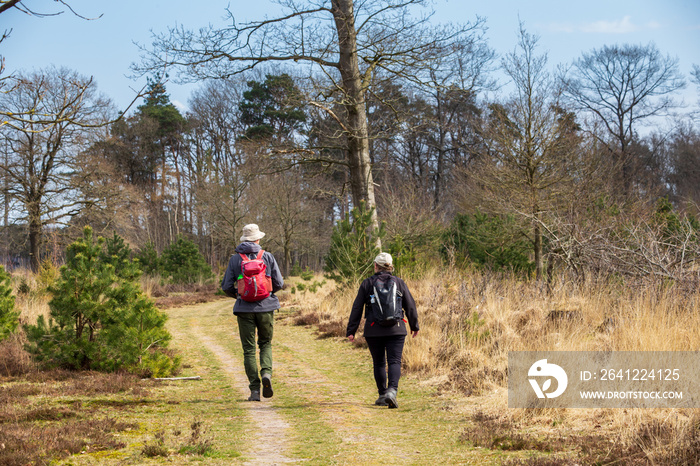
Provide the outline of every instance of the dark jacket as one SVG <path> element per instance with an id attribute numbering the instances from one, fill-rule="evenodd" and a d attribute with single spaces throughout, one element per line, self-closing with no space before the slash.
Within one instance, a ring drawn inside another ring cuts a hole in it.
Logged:
<path id="1" fill-rule="evenodd" d="M 358 329 L 363 315 L 363 307 L 364 311 L 365 323 L 363 335 L 366 337 L 373 337 L 397 335 L 407 335 L 406 322 L 400 321 L 397 325 L 390 327 L 386 327 L 376 324 L 372 319 L 370 296 L 372 293 L 372 281 L 375 276 L 383 274 L 392 275 L 388 272 L 378 272 L 371 277 L 364 280 L 359 287 L 358 293 L 353 304 L 346 332 L 346 336 L 354 335 Z M 397 282 L 398 291 L 402 293 L 402 306 L 405 318 L 407 318 L 411 331 L 419 331 L 417 311 L 415 302 L 406 285 L 402 279 L 395 277 Z"/>
<path id="2" fill-rule="evenodd" d="M 237 296 L 237 279 L 241 274 L 241 266 L 242 260 L 240 253 L 245 254 L 251 259 L 255 258 L 260 250 L 262 249 L 260 245 L 252 242 L 243 242 L 236 247 L 236 254 L 232 255 L 222 281 L 221 287 L 225 294 L 230 297 L 237 298 L 233 308 L 233 313 L 266 312 L 277 310 L 281 307 L 278 298 L 273 294 L 282 289 L 284 284 L 282 276 L 277 263 L 273 255 L 266 250 L 261 258 L 266 265 L 266 275 L 271 277 L 272 287 L 272 292 L 269 297 L 257 302 L 250 302 L 244 301 Z"/>

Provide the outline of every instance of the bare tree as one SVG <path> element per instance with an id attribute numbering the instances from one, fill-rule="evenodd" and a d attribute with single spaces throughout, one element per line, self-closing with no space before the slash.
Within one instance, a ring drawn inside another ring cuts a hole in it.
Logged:
<path id="1" fill-rule="evenodd" d="M 465 155 L 465 146 L 471 138 L 464 133 L 470 133 L 468 127 L 473 119 L 472 115 L 476 113 L 475 94 L 484 87 L 495 87 L 495 82 L 485 79 L 495 55 L 493 51 L 488 47 L 480 34 L 474 34 L 454 43 L 452 53 L 429 64 L 428 69 L 430 85 L 428 93 L 434 107 L 434 134 L 432 144 L 435 155 L 435 169 L 433 174 L 434 194 L 434 210 L 444 196 L 443 190 L 446 186 L 449 173 L 447 167 L 449 158 L 458 159 Z"/>
<path id="2" fill-rule="evenodd" d="M 562 77 L 566 95 L 570 103 L 576 108 L 590 113 L 604 128 L 604 132 L 612 141 L 609 145 L 610 151 L 616 162 L 621 163 L 623 180 L 628 189 L 632 181 L 631 145 L 636 132 L 641 124 L 652 117 L 662 117 L 677 105 L 672 95 L 686 85 L 678 66 L 678 60 L 668 55 L 664 57 L 653 43 L 645 46 L 624 44 L 608 46 L 583 54 L 581 58 L 575 61 L 570 71 Z"/>
<path id="3" fill-rule="evenodd" d="M 71 2 L 64 0 L 43 1 L 29 0 L 0 0 L 0 14 L 15 9 L 28 15 L 41 18 L 61 15 L 67 10 L 77 17 L 87 20 L 100 19 L 102 14 L 94 18 L 90 18 L 82 15 L 70 5 Z M 56 9 L 52 9 L 47 6 L 51 3 L 61 5 Z M 36 5 L 40 3 L 42 5 Z"/>
<path id="4" fill-rule="evenodd" d="M 372 0 L 360 2 L 349 0 L 278 0 L 286 13 L 276 18 L 239 25 L 229 11 L 231 26 L 221 29 L 205 28 L 196 33 L 177 27 L 155 38 L 154 50 L 147 54 L 142 65 L 136 68 L 143 72 L 170 66 L 179 66 L 189 79 L 220 78 L 239 74 L 267 62 L 302 62 L 321 72 L 332 84 L 316 104 L 334 117 L 346 136 L 347 158 L 353 202 L 357 205 L 364 199 L 371 208 L 375 206 L 374 186 L 370 164 L 366 107 L 366 94 L 376 71 L 381 69 L 389 79 L 398 77 L 422 83 L 426 63 L 452 52 L 451 43 L 473 29 L 475 25 L 434 27 L 427 26 L 428 16 L 412 17 L 410 9 L 427 4 L 427 0 Z M 333 112 L 333 102 L 343 106 L 345 115 L 341 118 Z M 377 226 L 376 213 L 373 222 Z"/>
<path id="5" fill-rule="evenodd" d="M 283 274 L 288 277 L 294 263 L 294 255 L 302 251 L 312 243 L 319 246 L 319 238 L 324 232 L 329 238 L 331 233 L 331 221 L 324 219 L 321 204 L 314 199 L 315 188 L 313 178 L 304 179 L 303 167 L 296 167 L 276 174 L 261 177 L 249 188 L 256 201 L 251 207 L 261 223 L 267 225 L 266 230 L 269 230 L 269 240 L 281 253 L 279 260 Z"/>
<path id="6" fill-rule="evenodd" d="M 245 194 L 250 182 L 253 178 L 246 163 L 246 155 L 238 143 L 246 130 L 239 120 L 238 109 L 245 87 L 244 83 L 231 80 L 223 80 L 208 83 L 203 87 L 196 91 L 190 101 L 191 112 L 188 117 L 192 129 L 188 135 L 189 150 L 186 166 L 190 168 L 188 178 L 189 190 L 196 208 L 194 222 L 199 236 L 208 235 L 211 242 L 208 248 L 212 257 L 212 263 L 216 264 L 220 251 L 226 258 L 236 244 L 241 223 L 250 210 L 245 201 Z"/>
<path id="7" fill-rule="evenodd" d="M 77 153 L 88 144 L 86 137 L 90 128 L 103 124 L 109 119 L 105 112 L 110 105 L 98 96 L 91 78 L 85 78 L 70 70 L 51 68 L 26 75 L 21 74 L 11 77 L 14 81 L 11 91 L 1 96 L 0 105 L 11 115 L 20 115 L 0 130 L 6 152 L 6 163 L 0 164 L 0 170 L 9 180 L 8 195 L 20 202 L 24 209 L 20 215 L 27 222 L 32 269 L 38 270 L 43 230 L 46 225 L 56 224 L 75 215 L 88 201 L 78 196 L 75 184 L 79 170 L 75 163 Z"/>
<path id="8" fill-rule="evenodd" d="M 666 170 L 666 177 L 665 181 L 670 191 L 671 199 L 677 206 L 692 205 L 700 205 L 700 132 L 688 123 L 679 127 L 669 138 L 664 140 L 662 150 L 665 154 Z"/>
<path id="9" fill-rule="evenodd" d="M 14 7 L 18 4 L 21 4 L 21 0 L 0 0 L 0 13 L 2 13 Z"/>
<path id="10" fill-rule="evenodd" d="M 503 59 L 502 66 L 515 87 L 515 94 L 504 105 L 492 104 L 487 138 L 489 146 L 488 151 L 481 160 L 479 169 L 474 175 L 484 195 L 484 201 L 492 204 L 488 210 L 495 208 L 504 213 L 517 214 L 527 221 L 529 228 L 527 235 L 533 247 L 536 275 L 539 280 L 542 276 L 543 250 L 543 233 L 541 223 L 562 195 L 565 184 L 573 175 L 571 169 L 576 160 L 577 138 L 573 116 L 561 110 L 559 103 L 560 91 L 555 81 L 547 70 L 547 55 L 536 55 L 537 37 L 527 33 L 521 23 L 518 48 Z"/>
<path id="11" fill-rule="evenodd" d="M 691 73 L 691 81 L 696 85 L 698 93 L 699 98 L 698 103 L 700 106 L 700 65 L 695 64 Z M 697 117 L 697 114 L 700 110 L 695 112 L 694 112 Z"/>
<path id="12" fill-rule="evenodd" d="M 632 278 L 648 277 L 675 280 L 681 286 L 696 290 L 700 279 L 697 264 L 700 257 L 700 247 L 698 222 L 695 217 L 674 211 L 670 203 L 662 199 L 654 209 L 648 202 L 626 203 L 623 207 L 600 199 L 596 204 L 589 203 L 584 219 L 566 219 L 562 216 L 542 224 L 552 242 L 559 250 L 560 255 L 576 272 L 580 279 L 587 270 L 598 276 L 624 276 Z"/>

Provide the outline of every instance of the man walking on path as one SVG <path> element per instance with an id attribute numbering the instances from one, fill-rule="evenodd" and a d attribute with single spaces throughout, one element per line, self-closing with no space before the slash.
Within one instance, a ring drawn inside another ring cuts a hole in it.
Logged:
<path id="1" fill-rule="evenodd" d="M 274 293 L 283 288 L 283 279 L 278 265 L 273 255 L 263 250 L 258 243 L 265 235 L 256 224 L 249 224 L 243 227 L 241 241 L 230 260 L 222 281 L 221 287 L 225 294 L 236 299 L 233 309 L 233 313 L 237 319 L 244 356 L 244 365 L 251 392 L 248 401 L 260 401 L 261 384 L 263 397 L 269 398 L 273 396 L 271 380 L 272 374 L 272 345 L 274 318 L 274 311 L 280 309 L 280 303 Z M 256 360 L 256 329 L 258 334 L 257 345 L 260 350 L 260 375 Z M 250 269 L 254 269 L 260 275 L 251 275 Z"/>

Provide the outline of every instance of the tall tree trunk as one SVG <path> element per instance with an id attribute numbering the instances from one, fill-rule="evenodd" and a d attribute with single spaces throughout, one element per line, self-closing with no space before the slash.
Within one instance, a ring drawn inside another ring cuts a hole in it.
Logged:
<path id="1" fill-rule="evenodd" d="M 536 276 L 536 280 L 540 281 L 542 277 L 542 237 L 541 226 L 535 217 L 534 222 L 534 255 Z"/>
<path id="2" fill-rule="evenodd" d="M 442 179 L 441 178 L 444 167 L 443 167 L 446 150 L 445 150 L 446 128 L 445 130 L 442 100 L 442 96 L 438 88 L 437 92 L 436 107 L 438 130 L 438 142 L 436 166 L 434 176 L 434 195 L 433 210 L 437 210 L 440 203 L 442 193 L 441 190 Z"/>
<path id="3" fill-rule="evenodd" d="M 347 136 L 348 146 L 348 161 L 350 169 L 350 183 L 353 202 L 357 207 L 364 199 L 368 208 L 373 209 L 372 218 L 372 227 L 376 230 L 379 226 L 376 207 L 369 149 L 369 139 L 365 100 L 365 91 L 359 69 L 357 50 L 357 43 L 352 0 L 332 0 L 332 10 L 339 39 L 339 69 L 342 81 L 342 87 L 345 93 L 345 101 L 344 106 L 347 112 L 348 120 L 348 132 Z M 377 237 L 377 246 L 381 248 L 381 240 Z"/>
<path id="4" fill-rule="evenodd" d="M 40 249 L 42 238 L 42 229 L 40 207 L 40 202 L 32 202 L 27 207 L 29 235 L 29 244 L 30 264 L 31 270 L 35 273 L 39 271 L 40 263 Z"/>
<path id="5" fill-rule="evenodd" d="M 180 231 L 180 224 L 184 216 L 183 212 L 182 177 L 179 164 L 179 149 L 180 151 L 179 143 L 175 143 L 173 148 L 171 144 L 171 149 L 176 180 L 177 194 L 174 216 L 175 230 L 175 235 L 179 237 Z"/>
<path id="6" fill-rule="evenodd" d="M 289 277 L 292 265 L 292 258 L 290 242 L 286 236 L 284 244 L 284 276 Z"/>

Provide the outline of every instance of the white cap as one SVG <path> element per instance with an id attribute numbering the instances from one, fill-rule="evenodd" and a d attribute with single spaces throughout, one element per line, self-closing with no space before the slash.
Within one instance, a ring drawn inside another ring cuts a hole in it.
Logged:
<path id="1" fill-rule="evenodd" d="M 378 265 L 384 267 L 388 267 L 392 266 L 393 262 L 392 256 L 388 253 L 384 252 L 382 252 L 375 257 L 374 262 Z"/>

